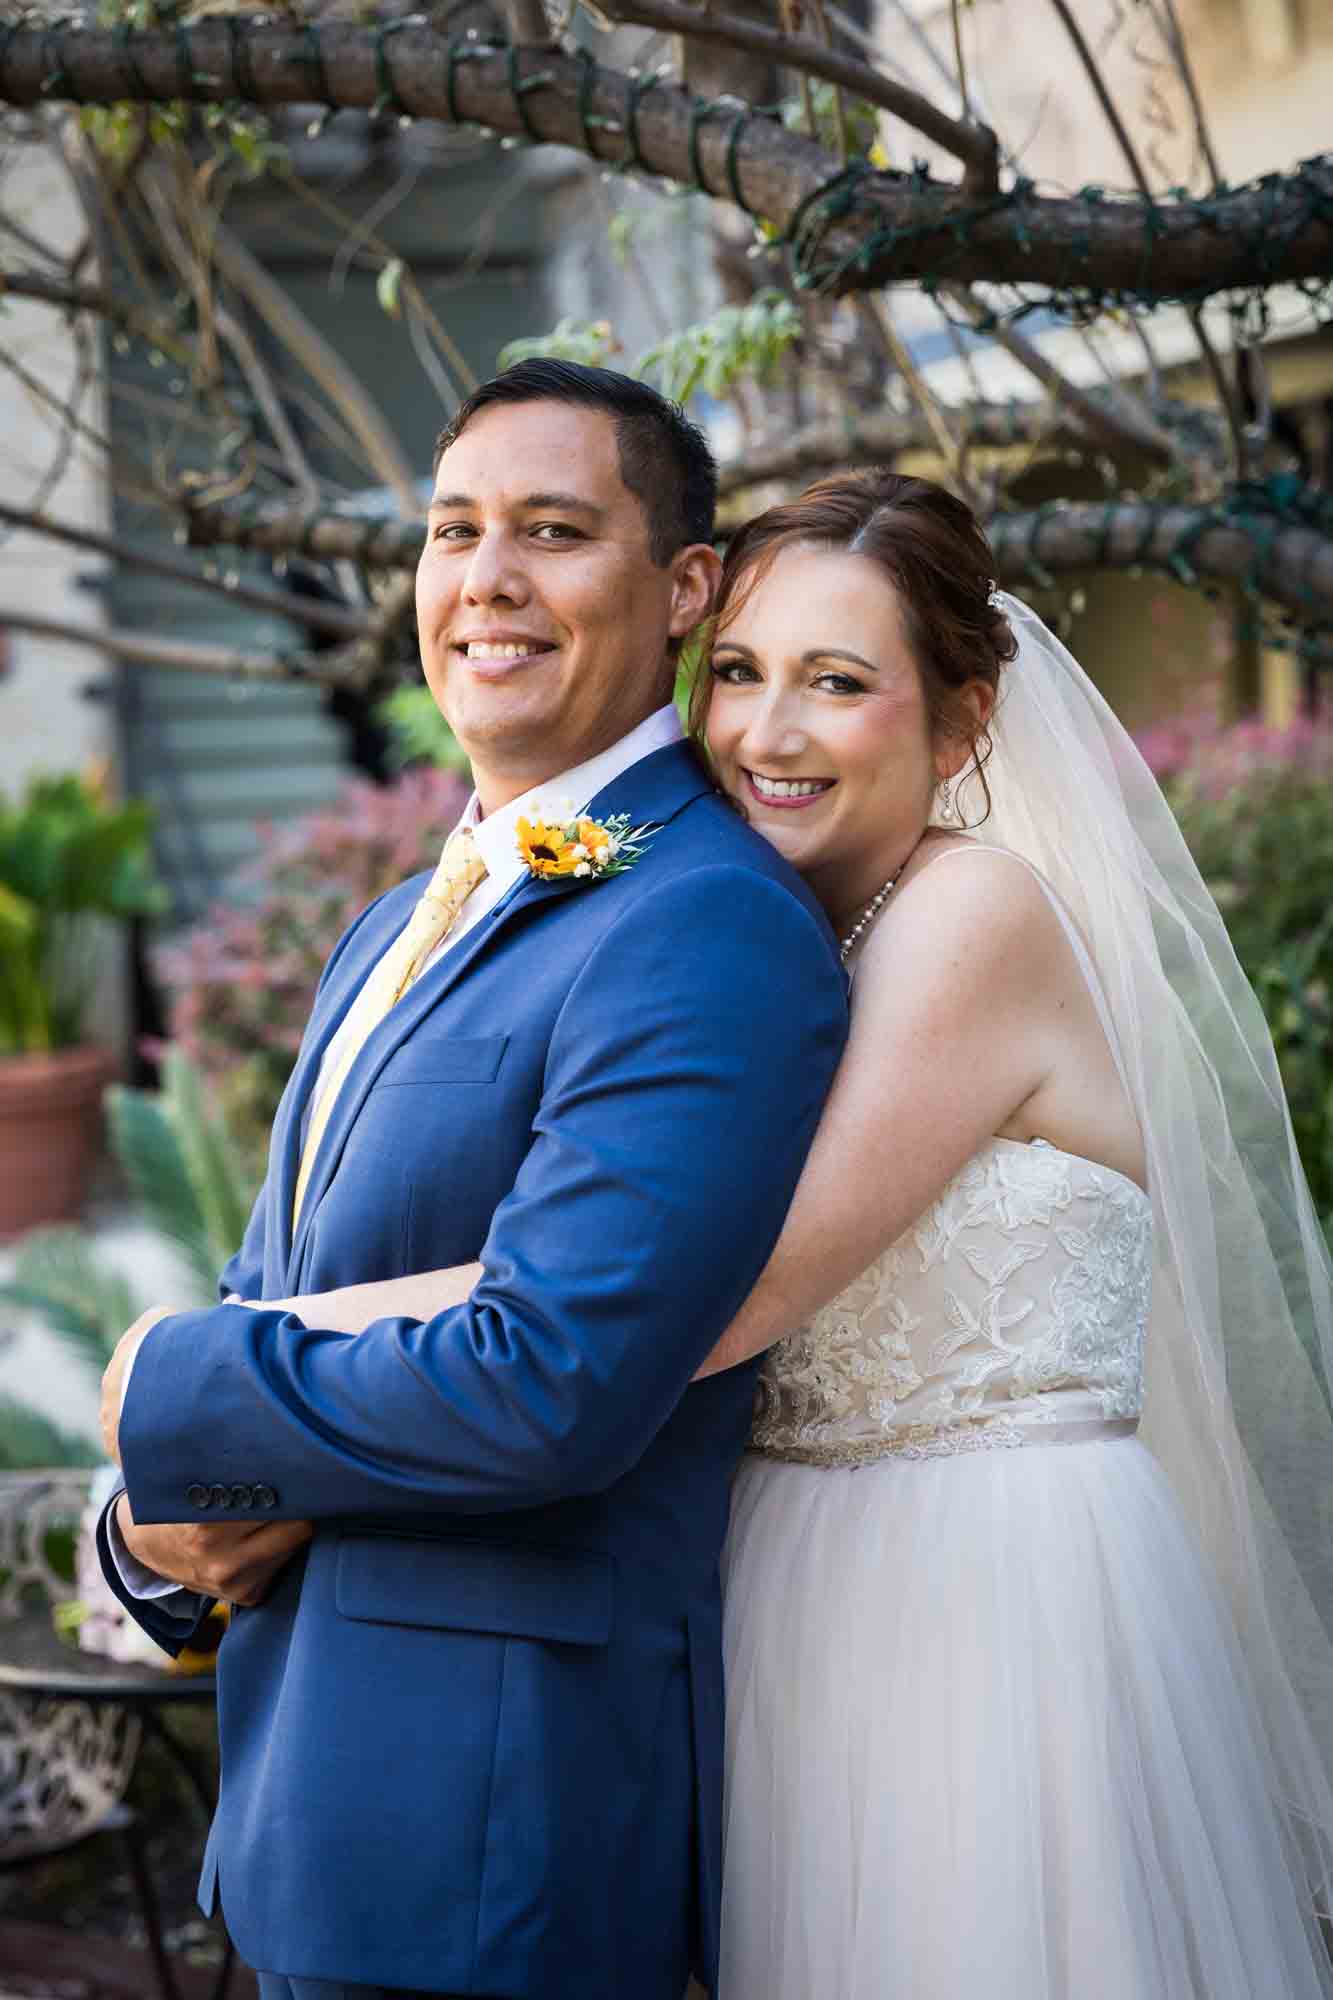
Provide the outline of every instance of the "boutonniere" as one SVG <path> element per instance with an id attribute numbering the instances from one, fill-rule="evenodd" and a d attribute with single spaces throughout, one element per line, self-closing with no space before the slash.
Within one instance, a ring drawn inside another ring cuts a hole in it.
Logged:
<path id="1" fill-rule="evenodd" d="M 532 820 L 521 816 L 516 823 L 518 853 L 532 876 L 540 880 L 601 880 L 626 871 L 641 858 L 656 827 L 632 826 L 629 814 L 618 814 L 601 821 L 562 807 L 553 810 L 543 806 Z"/>

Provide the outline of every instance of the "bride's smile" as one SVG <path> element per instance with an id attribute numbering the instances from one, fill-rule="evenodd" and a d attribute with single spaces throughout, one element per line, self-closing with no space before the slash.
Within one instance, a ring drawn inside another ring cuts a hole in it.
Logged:
<path id="1" fill-rule="evenodd" d="M 762 803 L 776 805 L 785 809 L 804 808 L 829 791 L 837 783 L 836 779 L 801 779 L 788 776 L 771 776 L 747 769 L 743 773 L 750 787 Z"/>

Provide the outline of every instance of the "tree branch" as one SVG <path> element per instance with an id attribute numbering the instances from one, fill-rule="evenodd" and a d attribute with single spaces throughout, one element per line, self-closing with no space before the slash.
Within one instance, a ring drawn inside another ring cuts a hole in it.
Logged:
<path id="1" fill-rule="evenodd" d="M 69 525 L 37 510 L 25 510 L 0 502 L 0 522 L 14 529 L 30 531 L 103 556 L 121 565 L 225 597 L 233 603 L 286 619 L 348 641 L 370 636 L 374 628 L 369 617 L 318 600 L 238 581 L 235 585 L 201 575 L 184 562 L 143 550 L 110 537 Z"/>
<path id="2" fill-rule="evenodd" d="M 190 347 L 175 329 L 132 305 L 107 287 L 71 281 L 65 277 L 51 278 L 28 271 L 0 270 L 0 299 L 7 295 L 40 303 L 72 313 L 86 313 L 103 319 L 155 347 L 188 370 L 191 363 Z"/>
<path id="3" fill-rule="evenodd" d="M 1333 618 L 1333 538 L 1263 511 L 1129 501 L 1105 503 L 1057 503 L 1030 512 L 993 516 L 986 525 L 1002 583 L 1042 583 L 1044 572 L 1147 568 L 1165 571 L 1188 583 L 1191 575 L 1212 581 L 1249 583 L 1263 596 L 1304 619 L 1320 622 Z"/>
<path id="4" fill-rule="evenodd" d="M 697 155 L 702 189 L 726 200 L 738 189 L 745 209 L 782 229 L 815 220 L 810 205 L 840 170 L 831 154 L 773 121 L 723 104 L 703 120 L 688 92 L 662 84 L 655 86 L 554 51 L 517 50 L 513 69 L 524 91 L 521 106 L 510 83 L 508 52 L 464 42 L 456 60 L 451 110 L 449 42 L 413 17 L 375 28 L 334 21 L 296 25 L 233 17 L 182 24 L 169 33 L 70 28 L 16 29 L 0 49 L 0 102 L 21 105 L 55 102 L 179 101 L 297 103 L 373 108 L 389 90 L 400 113 L 513 134 L 565 145 L 614 164 L 633 157 L 646 173 L 690 185 Z M 1325 157 L 1291 173 L 1198 201 L 1041 196 L 1025 183 L 982 201 L 924 175 L 866 174 L 854 189 L 842 182 L 824 215 L 819 280 L 830 293 L 877 289 L 888 283 L 927 276 L 1089 290 L 1146 301 L 1253 287 L 1260 244 L 1266 283 L 1327 276 L 1333 265 L 1333 158 Z"/>
<path id="5" fill-rule="evenodd" d="M 365 676 L 368 664 L 360 647 L 318 655 L 294 652 L 265 655 L 213 645 L 164 638 L 159 634 L 85 626 L 0 607 L 0 629 L 25 632 L 41 637 L 88 646 L 130 663 L 247 680 L 297 680 L 346 686 Z"/>
<path id="6" fill-rule="evenodd" d="M 552 45 L 554 38 L 543 0 L 501 0 L 511 40 L 520 44 L 546 47 Z"/>
<path id="7" fill-rule="evenodd" d="M 965 462 L 965 448 L 917 365 L 906 340 L 902 337 L 883 301 L 878 298 L 865 298 L 857 302 L 865 323 L 869 325 L 887 360 L 897 372 L 929 430 L 955 489 L 974 508 L 977 503 L 977 496 L 969 483 Z"/>
<path id="8" fill-rule="evenodd" d="M 1135 147 L 1091 49 L 1066 0 L 1050 0 L 1061 21 L 1128 168 L 1143 198 L 1152 199 L 1151 187 Z M 1236 468 L 1242 478 L 1248 474 L 1243 422 L 1239 406 L 1198 308 L 1192 306 L 1186 314 L 1232 434 Z"/>
<path id="9" fill-rule="evenodd" d="M 1181 578 L 1251 583 L 1262 595 L 1305 620 L 1333 620 L 1333 537 L 1273 511 L 1237 500 L 1231 506 L 1143 502 L 1061 503 L 1022 513 L 992 515 L 986 523 L 1003 581 L 1029 584 L 1047 571 L 1156 568 Z M 408 570 L 414 566 L 424 540 L 424 521 L 358 519 L 328 514 L 308 518 L 291 509 L 263 513 L 228 503 L 199 507 L 190 514 L 190 541 L 303 552 L 327 559 L 346 557 L 373 568 Z"/>
<path id="10" fill-rule="evenodd" d="M 881 409 L 854 423 L 820 421 L 784 438 L 754 448 L 720 468 L 719 491 L 725 496 L 766 482 L 792 480 L 833 468 L 872 464 L 910 453 L 936 450 L 935 436 L 920 415 Z M 1071 410 L 1037 399 L 1023 402 L 945 406 L 961 443 L 970 448 L 1046 444 L 1059 448 L 1105 442 L 1085 429 Z"/>
<path id="11" fill-rule="evenodd" d="M 865 63 L 807 35 L 786 32 L 755 21 L 682 0 L 616 0 L 615 19 L 682 35 L 690 41 L 716 43 L 761 55 L 784 67 L 828 81 L 893 114 L 963 163 L 968 171 L 968 182 L 978 191 L 993 191 L 998 185 L 998 141 L 989 127 L 949 116 L 919 92 Z"/>
<path id="12" fill-rule="evenodd" d="M 945 285 L 941 290 L 1045 388 L 1053 401 L 1068 410 L 1089 436 L 1111 449 L 1124 450 L 1127 446 L 1146 455 L 1154 464 L 1172 465 L 1178 454 L 1174 439 L 1144 412 L 1118 399 L 1115 406 L 1093 396 L 1070 381 L 1036 345 L 1013 328 L 995 322 L 983 302 L 963 286 Z"/>
<path id="13" fill-rule="evenodd" d="M 401 507 L 414 508 L 418 500 L 412 467 L 385 418 L 356 375 L 291 297 L 226 225 L 217 220 L 212 233 L 213 256 L 221 273 L 238 289 L 296 361 L 320 387 L 357 438 L 376 476 L 395 493 Z"/>
<path id="14" fill-rule="evenodd" d="M 170 191 L 159 183 L 165 176 L 140 175 L 139 191 L 156 226 L 159 244 L 194 300 L 208 380 L 219 376 L 216 342 L 221 341 L 229 348 L 297 490 L 308 507 L 317 504 L 318 485 L 295 430 L 255 346 L 243 324 L 217 298 L 207 251 L 198 241 L 202 231 L 188 227 L 192 218 L 187 207 L 183 213 L 179 188 Z"/>
<path id="15" fill-rule="evenodd" d="M 418 562 L 425 535 L 424 520 L 372 518 L 330 512 L 313 514 L 284 505 L 261 509 L 252 504 L 234 501 L 210 502 L 185 496 L 188 544 L 195 547 L 226 546 L 283 554 L 302 554 L 321 561 L 348 560 L 370 569 L 411 569 Z"/>

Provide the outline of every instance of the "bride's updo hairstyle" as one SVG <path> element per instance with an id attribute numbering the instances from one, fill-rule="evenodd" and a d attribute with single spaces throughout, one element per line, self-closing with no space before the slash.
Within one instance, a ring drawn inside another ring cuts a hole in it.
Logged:
<path id="1" fill-rule="evenodd" d="M 750 521 L 731 540 L 724 559 L 714 629 L 722 631 L 785 548 L 802 545 L 866 556 L 880 565 L 897 592 L 908 643 L 919 674 L 933 731 L 965 739 L 990 812 L 984 765 L 990 751 L 989 734 L 977 728 L 961 691 L 978 680 L 998 694 L 1002 668 L 1016 656 L 1017 644 L 1005 614 L 992 601 L 996 563 L 986 538 L 970 508 L 938 484 L 882 470 L 835 475 L 813 484 L 792 501 L 773 506 Z M 690 732 L 703 743 L 714 683 L 706 669 L 696 680 L 690 704 Z"/>

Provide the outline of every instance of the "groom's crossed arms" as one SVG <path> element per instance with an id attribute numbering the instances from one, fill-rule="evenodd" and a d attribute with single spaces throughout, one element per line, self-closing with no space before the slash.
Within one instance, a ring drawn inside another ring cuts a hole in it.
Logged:
<path id="1" fill-rule="evenodd" d="M 467 1302 L 428 1321 L 381 1319 L 359 1340 L 302 1325 L 292 1314 L 227 1306 L 168 1317 L 150 1328 L 137 1354 L 121 1425 L 129 1497 L 137 1523 L 189 1520 L 186 1489 L 263 1481 L 277 1496 L 269 1521 L 519 1509 L 609 1487 L 638 1461 L 753 1282 L 777 1235 L 845 1035 L 845 990 L 828 934 L 789 888 L 756 869 L 721 864 L 686 870 L 632 898 L 577 971 L 553 1023 L 529 1151 L 490 1225 L 482 1278 Z M 255 1223 L 225 1282 L 245 1292 L 260 1289 Z M 421 1103 L 419 1118 L 460 1116 L 455 1105 Z"/>

